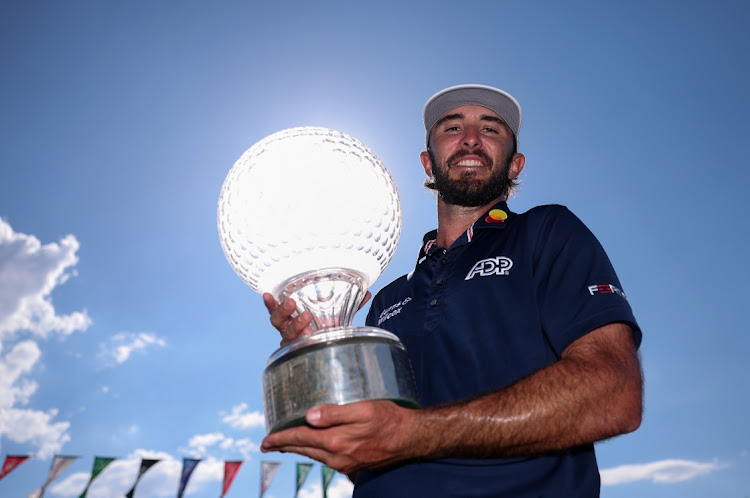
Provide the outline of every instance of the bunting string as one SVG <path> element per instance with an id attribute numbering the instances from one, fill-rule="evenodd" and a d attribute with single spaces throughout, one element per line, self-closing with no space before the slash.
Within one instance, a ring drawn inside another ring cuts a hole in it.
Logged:
<path id="1" fill-rule="evenodd" d="M 80 456 L 54 455 L 47 477 L 41 486 L 28 494 L 28 498 L 43 498 L 45 492 L 49 485 L 63 474 Z M 279 469 L 281 462 L 273 461 L 261 461 L 260 482 L 260 497 L 262 498 L 270 486 Z M 224 498 L 229 492 L 231 486 L 244 461 L 241 460 L 225 460 L 224 465 L 224 473 L 220 498 Z M 94 480 L 101 474 L 105 472 L 107 468 L 117 457 L 107 457 L 95 456 L 90 478 L 78 498 L 86 498 L 89 489 Z M 192 475 L 201 460 L 196 458 L 184 458 L 177 493 L 177 498 L 182 498 Z M 31 455 L 6 455 L 0 470 L 0 481 L 10 474 L 22 464 L 30 459 L 35 458 Z M 139 470 L 132 486 L 125 496 L 127 498 L 135 498 L 137 486 L 144 474 L 162 460 L 142 458 Z M 303 486 L 314 464 L 307 462 L 296 463 L 295 470 L 295 498 Z M 324 465 L 322 469 L 323 497 L 327 498 L 327 490 L 336 471 Z M 0 496 L 4 496 L 2 490 L 3 482 L 0 483 Z"/>

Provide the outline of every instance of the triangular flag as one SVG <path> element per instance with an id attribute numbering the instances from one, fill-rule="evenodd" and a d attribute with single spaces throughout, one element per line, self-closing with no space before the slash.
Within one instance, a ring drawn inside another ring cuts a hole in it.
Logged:
<path id="1" fill-rule="evenodd" d="M 0 471 L 0 479 L 4 478 L 7 475 L 30 457 L 27 455 L 7 455 Z"/>
<path id="2" fill-rule="evenodd" d="M 43 495 L 46 488 L 52 481 L 58 477 L 79 457 L 75 456 L 60 456 L 56 455 L 53 459 L 48 477 L 44 484 L 39 488 L 28 495 L 29 498 L 41 498 Z"/>
<path id="3" fill-rule="evenodd" d="M 79 498 L 86 498 L 87 493 L 90 486 L 93 481 L 111 462 L 116 459 L 112 457 L 95 457 L 92 473 L 88 483 Z"/>
<path id="4" fill-rule="evenodd" d="M 131 490 L 126 493 L 126 498 L 133 498 L 135 489 L 137 485 L 144 473 L 148 470 L 154 465 L 160 461 L 159 459 L 142 459 L 139 472 L 135 482 Z"/>
<path id="5" fill-rule="evenodd" d="M 224 497 L 228 491 L 235 476 L 243 462 L 241 461 L 225 461 L 224 470 L 224 475 L 222 492 L 221 497 Z"/>
<path id="6" fill-rule="evenodd" d="M 201 460 L 199 459 L 183 458 L 183 466 L 179 489 L 178 490 L 177 498 L 181 498 L 183 494 L 191 475 Z"/>
<path id="7" fill-rule="evenodd" d="M 296 483 L 295 498 L 297 497 L 298 493 L 307 477 L 313 465 L 314 464 L 308 463 L 296 463 Z"/>
<path id="8" fill-rule="evenodd" d="M 261 484 L 260 497 L 262 498 L 265 492 L 269 487 L 280 465 L 280 462 L 262 461 L 261 464 Z"/>
<path id="9" fill-rule="evenodd" d="M 322 474 L 323 494 L 323 498 L 327 498 L 327 490 L 333 477 L 335 473 L 335 470 L 323 464 L 322 469 Z"/>

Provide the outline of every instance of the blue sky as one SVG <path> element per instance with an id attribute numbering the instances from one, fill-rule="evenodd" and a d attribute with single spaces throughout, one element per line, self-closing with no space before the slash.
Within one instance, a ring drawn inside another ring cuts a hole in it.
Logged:
<path id="1" fill-rule="evenodd" d="M 750 496 L 749 370 L 744 353 L 750 349 L 746 297 L 748 225 L 746 218 L 748 81 L 749 9 L 745 2 L 394 2 L 295 2 L 258 4 L 238 1 L 25 2 L 10 0 L 0 10 L 0 454 L 37 454 L 0 482 L 0 496 L 24 496 L 43 483 L 54 452 L 82 457 L 48 489 L 47 497 L 77 497 L 86 484 L 95 455 L 119 457 L 92 483 L 88 497 L 120 496 L 131 487 L 141 458 L 164 458 L 143 477 L 136 496 L 174 496 L 182 457 L 202 457 L 186 495 L 198 498 L 220 495 L 222 460 L 244 459 L 229 496 L 251 496 L 258 491 L 260 460 L 273 459 L 283 463 L 266 497 L 292 496 L 295 462 L 307 460 L 290 455 L 261 455 L 257 448 L 263 436 L 260 377 L 266 360 L 279 344 L 259 297 L 236 276 L 222 254 L 216 227 L 216 206 L 223 179 L 242 152 L 267 135 L 291 126 L 314 125 L 342 130 L 371 147 L 390 170 L 402 197 L 403 229 L 396 255 L 372 291 L 411 269 L 423 233 L 435 226 L 435 200 L 423 187 L 421 109 L 426 99 L 445 86 L 471 82 L 503 87 L 517 97 L 525 110 L 519 145 L 527 158 L 520 191 L 509 204 L 517 212 L 548 202 L 567 205 L 591 228 L 607 249 L 644 332 L 642 353 L 646 382 L 646 412 L 638 432 L 598 445 L 604 497 Z M 320 468 L 316 465 L 301 496 L 320 496 Z M 351 488 L 342 477 L 332 483 L 333 496 L 347 496 Z"/>

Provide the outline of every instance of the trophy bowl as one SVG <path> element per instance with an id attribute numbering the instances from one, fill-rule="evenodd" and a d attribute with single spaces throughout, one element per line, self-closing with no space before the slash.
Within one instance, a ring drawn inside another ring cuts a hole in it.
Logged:
<path id="1" fill-rule="evenodd" d="M 273 432 L 304 423 L 305 412 L 311 407 L 322 404 L 344 404 L 362 400 L 387 399 L 408 407 L 417 407 L 410 362 L 406 351 L 398 338 L 387 331 L 373 327 L 340 327 L 302 337 L 279 349 L 269 358 L 263 375 L 264 393 L 264 409 L 267 422 Z"/>
<path id="2" fill-rule="evenodd" d="M 313 315 L 312 334 L 302 336 L 275 351 L 268 360 L 263 376 L 264 408 L 267 432 L 273 432 L 304 423 L 305 411 L 319 404 L 342 404 L 365 400 L 388 399 L 405 406 L 417 406 L 416 389 L 408 355 L 397 336 L 376 327 L 354 327 L 350 324 L 370 285 L 378 278 L 393 256 L 400 235 L 401 221 L 400 203 L 394 182 L 382 162 L 364 145 L 349 135 L 325 128 L 299 127 L 280 131 L 256 143 L 237 160 L 224 181 L 219 199 L 218 224 L 221 243 L 226 257 L 238 275 L 258 293 L 269 292 L 280 302 L 292 296 L 298 306 L 295 315 L 307 310 Z"/>

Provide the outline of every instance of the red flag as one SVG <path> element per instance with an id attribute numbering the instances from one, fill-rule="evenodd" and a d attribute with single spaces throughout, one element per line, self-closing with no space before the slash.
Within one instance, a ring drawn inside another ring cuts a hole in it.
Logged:
<path id="1" fill-rule="evenodd" d="M 235 476 L 243 462 L 241 461 L 225 461 L 223 487 L 221 497 L 224 497 L 228 491 Z"/>
<path id="2" fill-rule="evenodd" d="M 4 478 L 7 475 L 30 457 L 26 455 L 19 455 L 15 456 L 7 455 L 1 470 L 0 471 L 0 479 Z"/>

